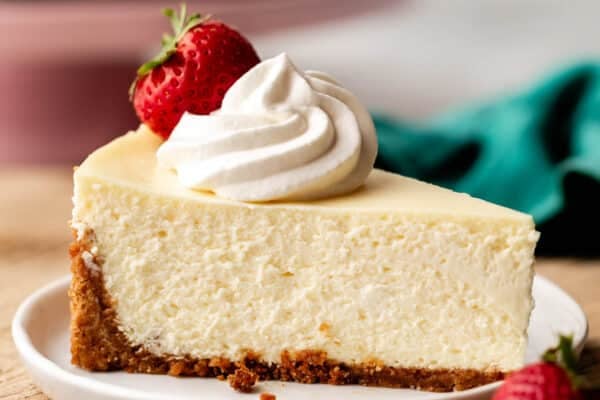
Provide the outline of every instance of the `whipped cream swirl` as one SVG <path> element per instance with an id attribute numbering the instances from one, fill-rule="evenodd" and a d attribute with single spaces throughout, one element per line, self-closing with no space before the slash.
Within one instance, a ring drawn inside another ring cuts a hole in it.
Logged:
<path id="1" fill-rule="evenodd" d="M 176 170 L 181 183 L 188 188 L 214 191 L 218 196 L 241 201 L 306 200 L 334 196 L 352 191 L 364 182 L 372 169 L 377 151 L 377 139 L 371 117 L 355 96 L 326 74 L 314 71 L 300 72 L 285 53 L 260 63 L 243 75 L 226 93 L 221 108 L 209 115 L 184 114 L 169 138 L 157 151 L 159 165 Z"/>

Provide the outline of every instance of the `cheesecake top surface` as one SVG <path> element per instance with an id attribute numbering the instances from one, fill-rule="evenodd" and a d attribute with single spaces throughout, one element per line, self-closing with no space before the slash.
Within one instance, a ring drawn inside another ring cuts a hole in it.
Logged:
<path id="1" fill-rule="evenodd" d="M 142 191 L 158 194 L 185 198 L 198 201 L 252 207 L 281 207 L 318 208 L 332 211 L 349 209 L 361 212 L 391 210 L 420 213 L 443 214 L 457 216 L 478 216 L 533 223 L 532 218 L 528 215 L 475 198 L 463 193 L 459 193 L 407 177 L 374 169 L 363 186 L 352 193 L 331 198 L 310 201 L 258 203 L 246 203 L 220 198 L 208 192 L 187 189 L 181 185 L 177 178 L 175 171 L 157 166 L 156 151 L 164 141 L 142 124 L 139 129 L 117 138 L 90 154 L 76 171 L 74 176 L 84 176 L 101 178 L 117 184 L 130 186 Z"/>

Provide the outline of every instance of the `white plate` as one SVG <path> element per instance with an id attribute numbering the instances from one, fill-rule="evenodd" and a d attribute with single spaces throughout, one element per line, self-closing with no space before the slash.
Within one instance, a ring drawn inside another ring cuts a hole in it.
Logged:
<path id="1" fill-rule="evenodd" d="M 358 386 L 305 385 L 293 383 L 261 382 L 253 395 L 235 393 L 226 383 L 214 379 L 192 378 L 177 378 L 159 375 L 129 374 L 124 372 L 92 373 L 73 367 L 69 361 L 69 311 L 67 293 L 70 277 L 67 276 L 35 292 L 21 304 L 13 320 L 12 332 L 14 341 L 23 361 L 36 384 L 54 400 L 96 400 L 119 399 L 170 400 L 225 399 L 256 399 L 258 391 L 266 391 L 276 394 L 279 399 L 291 400 L 313 398 L 342 399 L 446 400 L 451 399 L 471 400 L 488 398 L 500 383 L 495 383 L 462 392 L 446 393 L 433 393 L 402 389 L 369 388 Z M 587 323 L 585 315 L 577 303 L 558 287 L 544 278 L 535 277 L 533 292 L 536 303 L 529 329 L 530 340 L 527 352 L 527 361 L 535 361 L 543 351 L 554 344 L 559 333 L 573 334 L 576 346 L 580 351 L 587 334 Z"/>

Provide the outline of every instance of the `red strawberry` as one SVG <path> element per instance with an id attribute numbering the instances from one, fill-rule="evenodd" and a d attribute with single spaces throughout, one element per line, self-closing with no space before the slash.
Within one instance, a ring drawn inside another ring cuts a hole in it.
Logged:
<path id="1" fill-rule="evenodd" d="M 140 67 L 130 92 L 138 118 L 166 140 L 185 110 L 197 114 L 207 114 L 219 108 L 226 91 L 242 75 L 260 61 L 252 45 L 239 33 L 221 22 L 210 20 L 197 14 L 186 17 L 185 5 L 183 4 L 179 15 L 171 9 L 165 9 L 164 14 L 170 19 L 174 32 L 174 36 L 164 35 L 162 42 L 162 50 L 156 57 Z"/>
<path id="2" fill-rule="evenodd" d="M 574 388 L 568 375 L 561 367 L 555 364 L 541 362 L 526 367 L 511 375 L 494 395 L 493 400 L 577 400 L 581 398 L 579 392 Z"/>
<path id="3" fill-rule="evenodd" d="M 547 351 L 543 358 L 545 361 L 527 366 L 509 376 L 494 396 L 492 400 L 578 400 L 583 397 L 577 387 L 581 382 L 580 378 L 575 375 L 576 360 L 572 348 L 572 342 L 571 338 L 561 336 L 558 347 Z"/>

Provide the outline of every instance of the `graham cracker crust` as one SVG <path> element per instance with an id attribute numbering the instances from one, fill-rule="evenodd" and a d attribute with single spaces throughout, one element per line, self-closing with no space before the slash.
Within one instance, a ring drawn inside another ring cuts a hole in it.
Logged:
<path id="1" fill-rule="evenodd" d="M 505 374 L 499 371 L 481 371 L 470 369 L 430 369 L 389 367 L 376 362 L 350 365 L 329 359 L 325 352 L 317 350 L 285 351 L 281 352 L 281 363 L 271 364 L 261 361 L 260 355 L 250 352 L 242 360 L 234 361 L 218 357 L 207 359 L 152 354 L 141 346 L 132 346 L 119 328 L 115 304 L 104 287 L 100 256 L 91 254 L 94 233 L 88 231 L 84 237 L 74 241 L 70 247 L 72 280 L 69 292 L 71 316 L 71 364 L 92 371 L 124 370 L 131 373 L 165 374 L 179 376 L 215 377 L 222 380 L 227 379 L 233 388 L 240 391 L 251 391 L 257 379 L 266 380 L 292 381 L 302 383 L 321 383 L 338 385 L 353 384 L 399 388 L 414 388 L 430 391 L 443 392 L 468 389 L 503 379 Z M 90 259 L 94 263 L 90 268 Z"/>

